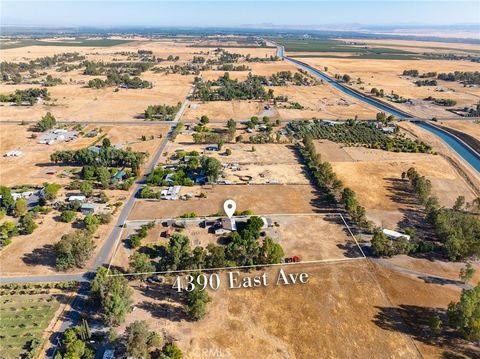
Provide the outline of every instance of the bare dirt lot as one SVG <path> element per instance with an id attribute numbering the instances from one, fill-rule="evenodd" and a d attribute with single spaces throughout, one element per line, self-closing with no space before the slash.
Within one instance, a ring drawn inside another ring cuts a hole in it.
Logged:
<path id="1" fill-rule="evenodd" d="M 276 358 L 351 357 L 413 358 L 420 357 L 410 338 L 396 330 L 382 329 L 382 324 L 374 321 L 381 308 L 390 306 L 364 261 L 356 261 L 339 264 L 317 265 L 299 265 L 284 267 L 287 273 L 306 271 L 311 279 L 306 284 L 290 286 L 274 286 L 279 268 L 271 268 L 266 270 L 272 282 L 269 287 L 250 289 L 226 289 L 225 275 L 221 275 L 222 285 L 218 291 L 210 293 L 212 300 L 208 305 L 208 314 L 204 319 L 194 323 L 187 321 L 176 299 L 182 300 L 178 295 L 171 294 L 172 290 L 168 284 L 164 287 L 149 286 L 149 290 L 134 284 L 136 309 L 127 320 L 127 324 L 133 320 L 146 319 L 153 329 L 162 331 L 174 337 L 187 358 L 211 358 L 208 349 L 220 351 L 234 357 L 257 358 L 260 352 L 263 357 Z M 172 295 L 175 302 L 166 299 Z"/>
<path id="2" fill-rule="evenodd" d="M 411 200 L 407 183 L 401 179 L 401 173 L 412 167 L 431 180 L 433 194 L 437 196 L 441 204 L 451 207 L 458 196 L 463 195 L 470 202 L 476 195 L 456 170 L 446 159 L 439 155 L 406 153 L 397 153 L 357 147 L 345 147 L 326 141 L 316 143 L 317 150 L 322 156 L 323 160 L 331 162 L 334 170 L 345 185 L 351 188 L 355 191 L 360 202 L 367 209 L 367 216 L 378 225 L 382 225 L 386 227 L 395 227 L 408 217 L 412 217 L 417 207 Z"/>
<path id="3" fill-rule="evenodd" d="M 478 66 L 475 62 L 463 61 L 431 60 L 394 60 L 360 59 L 318 58 L 302 58 L 301 60 L 322 70 L 326 65 L 330 76 L 337 74 L 349 74 L 354 82 L 350 85 L 360 91 L 370 93 L 371 88 L 384 89 L 385 94 L 390 94 L 391 91 L 404 97 L 412 99 L 414 104 L 392 104 L 396 107 L 420 117 L 430 118 L 435 117 L 456 117 L 450 112 L 446 111 L 444 106 L 433 105 L 430 101 L 423 101 L 424 98 L 431 96 L 435 98 L 450 99 L 454 100 L 458 103 L 454 107 L 462 108 L 466 106 L 471 106 L 476 104 L 480 95 L 480 87 L 465 86 L 457 82 L 450 82 L 437 80 L 439 86 L 425 86 L 419 87 L 414 84 L 415 79 L 401 76 L 404 70 L 417 69 L 420 73 L 433 72 L 476 71 Z M 362 80 L 363 84 L 356 84 L 357 78 Z"/>
<path id="4" fill-rule="evenodd" d="M 215 185 L 202 188 L 198 187 L 197 191 L 206 193 L 207 198 L 194 198 L 188 201 L 142 200 L 137 200 L 128 219 L 133 220 L 142 220 L 164 218 L 173 218 L 187 213 L 194 212 L 199 216 L 208 216 L 223 210 L 223 204 L 226 199 L 231 198 L 235 200 L 239 211 L 250 209 L 255 213 L 265 214 L 312 213 L 330 209 L 319 199 L 320 194 L 310 185 Z M 196 187 L 192 187 L 187 190 L 191 191 Z"/>

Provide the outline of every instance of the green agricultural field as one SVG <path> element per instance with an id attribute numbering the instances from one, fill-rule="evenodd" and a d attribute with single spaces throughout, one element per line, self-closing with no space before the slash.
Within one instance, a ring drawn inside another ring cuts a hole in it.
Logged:
<path id="1" fill-rule="evenodd" d="M 407 60 L 416 59 L 421 55 L 416 53 L 388 47 L 372 47 L 363 45 L 350 45 L 342 41 L 329 39 L 316 39 L 282 38 L 272 38 L 272 40 L 285 46 L 286 51 L 295 52 L 340 53 L 351 53 L 351 56 L 320 55 L 298 55 L 295 57 L 333 57 L 367 59 L 402 59 Z"/>
<path id="2" fill-rule="evenodd" d="M 311 39 L 289 38 L 272 38 L 270 39 L 280 44 L 285 46 L 285 51 L 296 52 L 345 52 L 360 53 L 369 52 L 365 48 L 348 45 L 343 42 L 335 40 L 325 39 Z"/>
<path id="3" fill-rule="evenodd" d="M 64 40 L 60 41 L 45 41 L 30 39 L 21 39 L 17 40 L 0 41 L 0 49 L 7 49 L 24 47 L 29 46 L 59 46 L 82 47 L 109 47 L 117 45 L 125 44 L 131 42 L 131 40 L 100 39 L 96 39 L 92 40 L 84 39 Z"/>
<path id="4" fill-rule="evenodd" d="M 60 305 L 60 301 L 66 297 L 62 295 L 5 295 L 0 298 L 0 353 L 2 358 L 18 358 L 23 356 L 27 352 L 32 340 L 37 341 L 37 348 L 33 351 L 37 351 L 43 342 L 42 335 L 45 330 L 53 319 L 55 313 Z"/>

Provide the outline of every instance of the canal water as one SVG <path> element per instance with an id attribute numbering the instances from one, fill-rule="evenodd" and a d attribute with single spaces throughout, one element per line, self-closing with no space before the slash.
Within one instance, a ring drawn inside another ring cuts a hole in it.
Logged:
<path id="1" fill-rule="evenodd" d="M 480 156 L 472 149 L 454 136 L 445 131 L 442 130 L 425 122 L 416 122 L 417 125 L 439 137 L 460 156 L 473 167 L 476 171 L 480 173 Z"/>

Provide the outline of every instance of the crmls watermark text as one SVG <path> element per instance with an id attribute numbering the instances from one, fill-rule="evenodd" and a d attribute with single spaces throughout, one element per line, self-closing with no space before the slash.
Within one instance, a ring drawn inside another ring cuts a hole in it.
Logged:
<path id="1" fill-rule="evenodd" d="M 189 354 L 194 358 L 225 358 L 232 357 L 232 355 L 229 349 L 209 348 L 194 348 Z"/>

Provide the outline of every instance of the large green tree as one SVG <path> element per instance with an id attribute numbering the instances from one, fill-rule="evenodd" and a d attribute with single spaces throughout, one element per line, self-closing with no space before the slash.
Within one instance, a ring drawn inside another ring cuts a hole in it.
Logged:
<path id="1" fill-rule="evenodd" d="M 37 124 L 38 129 L 42 132 L 48 131 L 49 130 L 53 128 L 56 124 L 56 120 L 54 116 L 49 112 L 47 112 L 45 116 L 42 117 L 42 118 Z"/>
<path id="2" fill-rule="evenodd" d="M 456 329 L 465 338 L 472 341 L 476 341 L 480 340 L 480 283 L 475 288 L 462 290 L 460 300 L 456 303 L 450 303 L 448 307 L 447 314 L 450 325 Z"/>
<path id="3" fill-rule="evenodd" d="M 75 267 L 82 268 L 93 252 L 95 245 L 92 238 L 92 234 L 88 231 L 82 230 L 78 230 L 73 233 L 63 235 L 60 241 L 55 245 L 56 267 L 59 270 L 67 270 Z"/>
<path id="4" fill-rule="evenodd" d="M 96 275 L 92 282 L 90 293 L 91 302 L 99 307 L 102 313 L 102 317 L 107 325 L 116 326 L 124 322 L 126 314 L 131 310 L 132 299 L 131 301 L 132 291 L 128 285 L 128 280 L 117 271 L 113 269 L 108 276 L 108 270 L 104 267 L 100 267 L 98 270 Z"/>

